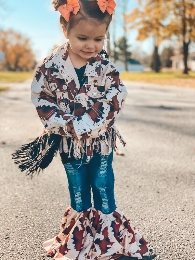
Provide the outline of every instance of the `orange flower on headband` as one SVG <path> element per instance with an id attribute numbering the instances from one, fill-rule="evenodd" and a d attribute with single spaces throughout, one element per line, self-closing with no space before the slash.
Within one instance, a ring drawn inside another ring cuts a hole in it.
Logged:
<path id="1" fill-rule="evenodd" d="M 78 1 L 79 0 L 68 0 L 67 3 L 67 4 L 62 5 L 58 7 L 58 10 L 67 22 L 69 21 L 70 17 L 70 13 L 72 12 L 74 12 L 72 13 L 76 15 L 79 11 L 80 9 L 80 5 Z"/>
<path id="2" fill-rule="evenodd" d="M 98 3 L 100 10 L 104 13 L 106 10 L 110 15 L 113 14 L 114 10 L 116 6 L 116 4 L 114 0 L 98 0 Z"/>

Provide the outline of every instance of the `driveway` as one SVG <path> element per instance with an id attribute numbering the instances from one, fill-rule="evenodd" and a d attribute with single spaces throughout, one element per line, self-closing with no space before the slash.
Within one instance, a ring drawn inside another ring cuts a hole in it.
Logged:
<path id="1" fill-rule="evenodd" d="M 152 86 L 148 84 L 125 82 L 129 92 L 126 104 L 118 120 L 118 126 L 128 145 L 123 149 L 119 143 L 119 148 L 126 156 L 114 156 L 115 189 L 117 204 L 131 222 L 144 236 L 154 248 L 154 256 L 146 259 L 175 260 L 190 260 L 195 259 L 195 177 L 195 90 L 172 87 Z M 19 84 L 10 84 L 10 90 L 0 94 L 0 156 L 1 160 L 0 169 L 0 215 L 0 259 L 5 260 L 15 259 L 22 260 L 47 260 L 41 245 L 43 241 L 52 237 L 58 233 L 65 208 L 69 205 L 69 198 L 67 186 L 67 181 L 63 167 L 58 155 L 47 170 L 31 180 L 18 170 L 11 159 L 11 153 L 21 145 L 35 139 L 42 131 L 42 126 L 39 120 L 34 107 L 30 101 L 30 81 Z"/>

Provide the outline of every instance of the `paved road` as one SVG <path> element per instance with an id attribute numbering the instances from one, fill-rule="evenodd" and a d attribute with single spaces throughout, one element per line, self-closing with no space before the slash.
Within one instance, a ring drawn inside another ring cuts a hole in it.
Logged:
<path id="1" fill-rule="evenodd" d="M 127 101 L 118 121 L 118 125 L 128 144 L 122 151 L 125 152 L 125 157 L 115 156 L 114 165 L 116 180 L 115 190 L 118 206 L 152 245 L 154 249 L 155 256 L 147 259 L 174 260 L 190 260 L 195 259 L 195 145 L 195 90 L 170 87 L 161 87 L 140 83 L 127 83 L 129 94 Z M 32 180 L 28 179 L 16 168 L 11 159 L 11 153 L 22 144 L 28 142 L 38 136 L 42 130 L 42 126 L 30 101 L 30 81 L 22 84 L 13 85 L 9 92 L 3 92 L 0 96 L 0 195 L 0 259 L 5 260 L 15 259 L 20 260 L 42 260 L 47 259 L 44 255 L 41 245 L 42 241 L 52 237 L 58 233 L 64 210 L 69 202 L 66 177 L 62 166 L 59 157 L 55 158 L 51 166 L 43 173 Z"/>

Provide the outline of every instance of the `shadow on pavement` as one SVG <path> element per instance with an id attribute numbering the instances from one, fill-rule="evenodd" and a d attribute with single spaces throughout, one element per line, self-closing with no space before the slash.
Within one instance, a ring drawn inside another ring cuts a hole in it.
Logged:
<path id="1" fill-rule="evenodd" d="M 155 109 L 170 110 L 182 110 L 182 108 L 176 107 L 172 107 L 162 105 L 158 106 L 141 106 L 139 107 L 151 109 Z"/>
<path id="2" fill-rule="evenodd" d="M 152 260 L 156 258 L 158 256 L 154 254 L 154 255 L 149 256 L 141 258 L 143 259 L 141 260 Z M 117 259 L 122 260 L 134 260 L 138 258 L 126 257 L 128 256 L 124 256 L 120 258 Z"/>

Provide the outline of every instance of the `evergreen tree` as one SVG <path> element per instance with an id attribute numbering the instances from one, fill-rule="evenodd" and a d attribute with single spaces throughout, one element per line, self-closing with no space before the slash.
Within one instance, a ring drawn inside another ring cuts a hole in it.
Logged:
<path id="1" fill-rule="evenodd" d="M 129 60 L 131 56 L 131 52 L 129 51 L 130 45 L 129 46 L 127 38 L 123 36 L 124 37 L 122 37 L 118 40 L 116 44 L 118 51 L 118 59 L 124 62 L 125 66 L 125 70 L 128 71 L 128 60 Z"/>
<path id="2" fill-rule="evenodd" d="M 158 48 L 159 47 L 155 46 L 154 51 L 152 57 L 151 67 L 152 69 L 153 70 L 158 73 L 159 72 L 161 68 L 161 64 L 160 57 L 158 52 Z"/>

